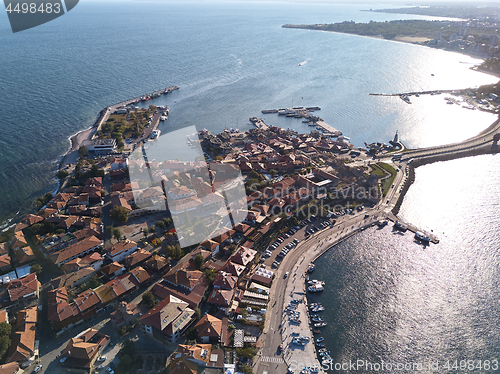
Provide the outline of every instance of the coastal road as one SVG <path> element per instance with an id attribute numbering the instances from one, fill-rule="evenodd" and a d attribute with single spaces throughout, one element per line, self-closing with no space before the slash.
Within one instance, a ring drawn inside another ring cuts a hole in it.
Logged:
<path id="1" fill-rule="evenodd" d="M 280 266 L 275 272 L 275 279 L 270 291 L 270 301 L 267 308 L 265 328 L 258 343 L 260 349 L 254 360 L 254 374 L 261 374 L 265 372 L 281 374 L 286 373 L 287 367 L 285 363 L 277 362 L 281 356 L 289 363 L 293 360 L 305 363 L 318 363 L 311 343 L 307 344 L 312 347 L 303 354 L 295 349 L 290 349 L 290 332 L 297 330 L 301 335 L 313 337 L 309 327 L 309 321 L 306 313 L 301 313 L 301 327 L 291 327 L 283 317 L 284 308 L 292 296 L 290 291 L 293 291 L 294 298 L 300 299 L 304 290 L 304 274 L 308 264 L 334 245 L 354 233 L 372 225 L 380 219 L 385 216 L 383 211 L 379 206 L 373 209 L 369 209 L 349 215 L 338 218 L 334 227 L 322 230 L 302 241 L 284 258 Z M 283 356 L 278 355 L 277 347 L 282 343 L 284 348 Z M 289 275 L 285 281 L 284 275 L 288 270 Z M 301 237 L 304 230 L 300 230 Z M 366 214 L 369 218 L 364 218 Z"/>
<path id="2" fill-rule="evenodd" d="M 461 142 L 454 143 L 440 146 L 430 147 L 418 149 L 408 149 L 404 152 L 400 153 L 394 153 L 378 156 L 377 159 L 388 159 L 398 154 L 402 155 L 405 159 L 414 159 L 414 160 L 446 154 L 458 153 L 471 150 L 488 145 L 494 145 L 493 138 L 494 135 L 500 132 L 500 120 L 494 121 L 494 123 L 477 135 Z"/>

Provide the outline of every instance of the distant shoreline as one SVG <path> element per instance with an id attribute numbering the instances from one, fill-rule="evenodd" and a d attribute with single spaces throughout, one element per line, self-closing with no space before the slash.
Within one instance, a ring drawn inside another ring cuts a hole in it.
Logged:
<path id="1" fill-rule="evenodd" d="M 479 59 L 483 60 L 488 57 L 484 54 L 471 51 L 450 49 L 434 46 L 427 43 L 432 40 L 428 35 L 395 35 L 391 37 L 385 37 L 382 35 L 368 35 L 359 33 L 328 29 L 329 24 L 302 25 L 292 24 L 284 24 L 281 28 L 298 29 L 329 32 L 348 35 L 353 35 L 362 37 L 366 37 L 390 41 L 416 45 L 444 51 L 457 53 Z M 476 69 L 476 70 L 499 77 L 500 75 L 483 69 Z M 369 24 L 361 24 L 365 26 Z"/>

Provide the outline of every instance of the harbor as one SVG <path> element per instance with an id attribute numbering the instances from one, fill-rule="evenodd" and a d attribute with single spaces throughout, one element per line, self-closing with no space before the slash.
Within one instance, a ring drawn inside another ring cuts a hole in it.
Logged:
<path id="1" fill-rule="evenodd" d="M 295 118 L 302 118 L 304 123 L 309 123 L 309 127 L 310 126 L 316 127 L 316 129 L 321 130 L 325 136 L 334 137 L 342 136 L 342 132 L 338 130 L 332 126 L 326 123 L 323 119 L 311 113 L 321 110 L 321 108 L 317 106 L 307 107 L 297 107 L 274 109 L 266 109 L 261 111 L 262 114 L 277 114 L 283 116 Z M 254 123 L 251 118 L 252 123 Z"/>

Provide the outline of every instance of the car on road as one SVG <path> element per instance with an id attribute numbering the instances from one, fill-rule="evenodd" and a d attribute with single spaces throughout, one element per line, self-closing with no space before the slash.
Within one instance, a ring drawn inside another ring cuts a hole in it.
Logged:
<path id="1" fill-rule="evenodd" d="M 42 368 L 42 364 L 41 364 L 37 366 L 36 366 L 34 370 L 32 371 L 35 373 L 36 373 L 40 372 Z"/>
<path id="2" fill-rule="evenodd" d="M 104 361 L 107 359 L 107 356 L 103 355 L 105 356 L 100 356 L 98 359 L 99 362 L 103 362 Z"/>
<path id="3" fill-rule="evenodd" d="M 286 279 L 288 277 L 289 273 L 290 272 L 287 272 L 285 273 L 283 278 Z"/>
<path id="4" fill-rule="evenodd" d="M 114 372 L 109 366 L 106 370 L 106 372 L 110 374 L 114 374 Z"/>
<path id="5" fill-rule="evenodd" d="M 60 363 L 64 363 L 66 361 L 67 357 L 63 357 L 60 359 Z"/>

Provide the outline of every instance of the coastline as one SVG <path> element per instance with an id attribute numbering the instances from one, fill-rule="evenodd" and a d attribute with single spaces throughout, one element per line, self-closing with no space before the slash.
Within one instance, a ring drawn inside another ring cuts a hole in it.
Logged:
<path id="1" fill-rule="evenodd" d="M 442 51 L 456 53 L 478 59 L 484 60 L 489 56 L 479 53 L 470 51 L 458 50 L 452 50 L 444 48 L 440 48 L 426 44 L 421 40 L 425 39 L 426 41 L 433 40 L 427 37 L 411 36 L 398 36 L 389 39 L 379 35 L 364 35 L 353 33 L 330 30 L 325 30 L 313 27 L 315 25 L 285 25 L 287 24 L 281 26 L 282 28 L 293 29 L 307 30 L 325 32 L 356 36 L 382 40 L 407 44 L 410 44 Z M 492 75 L 500 78 L 500 73 L 496 73 L 478 68 L 478 66 L 471 67 L 472 70 L 476 70 L 480 72 Z"/>

